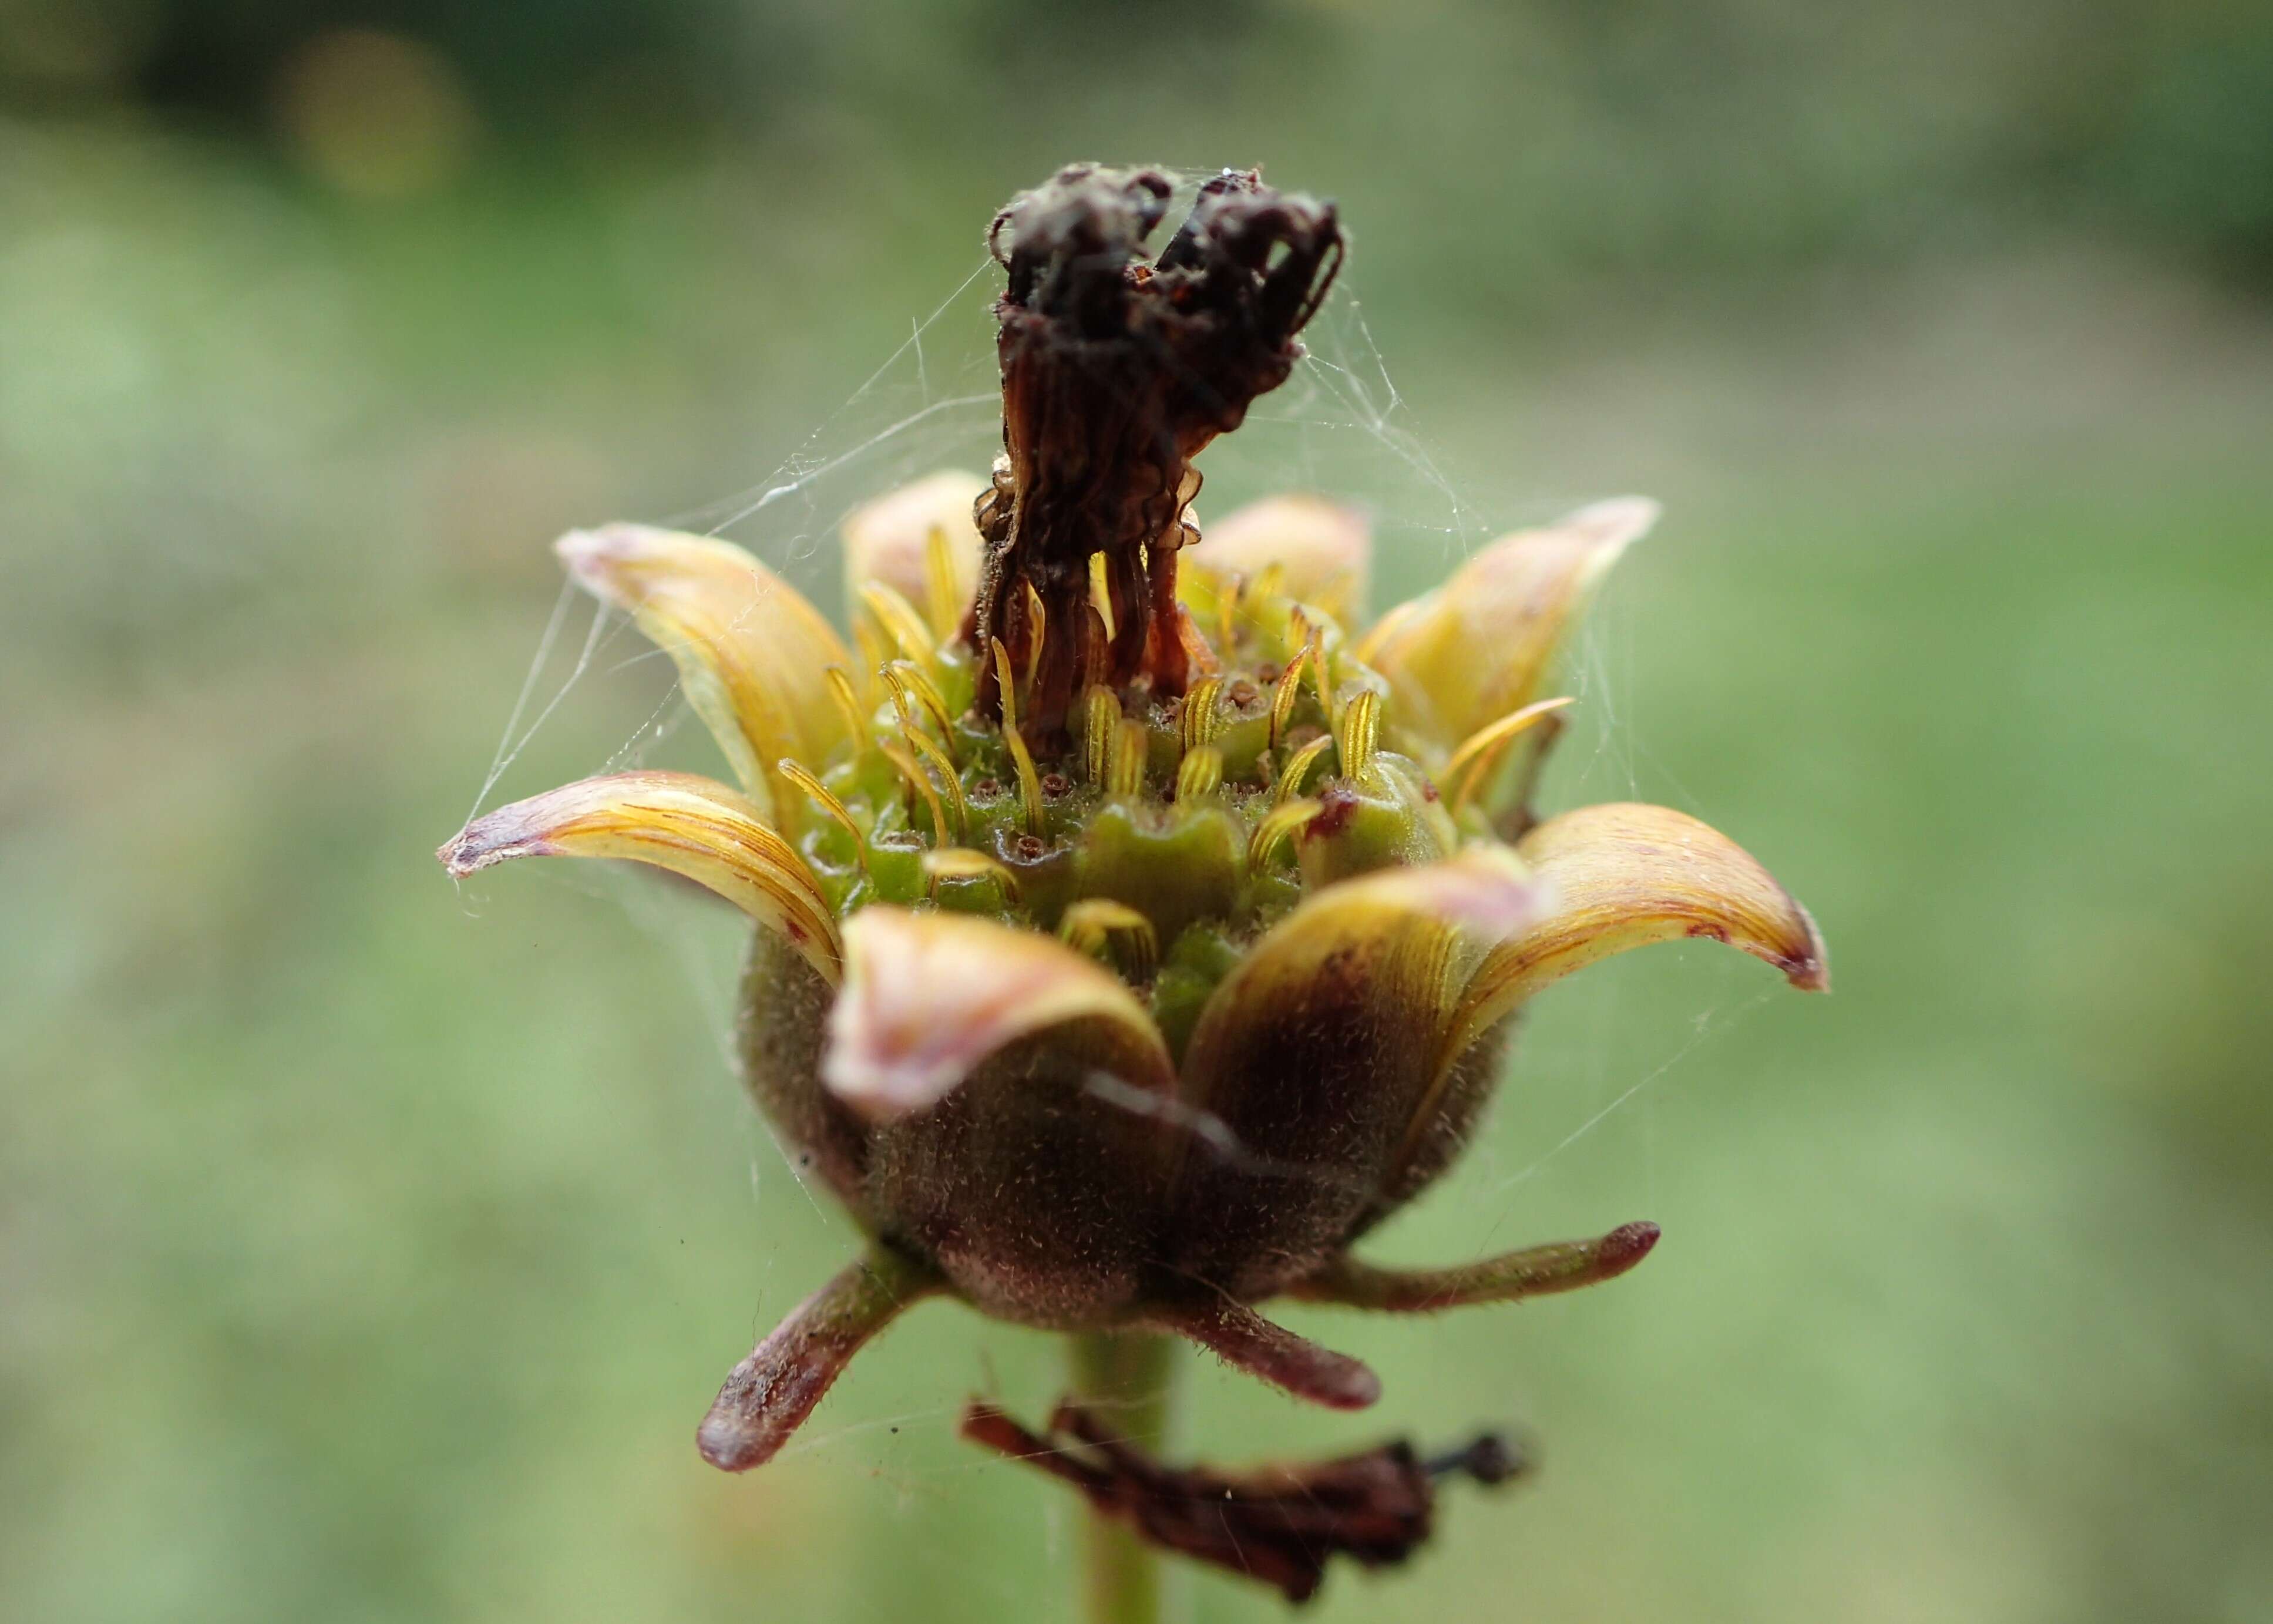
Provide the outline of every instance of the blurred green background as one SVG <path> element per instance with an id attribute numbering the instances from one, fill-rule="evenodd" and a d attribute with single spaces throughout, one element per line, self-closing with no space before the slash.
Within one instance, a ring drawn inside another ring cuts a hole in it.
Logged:
<path id="1" fill-rule="evenodd" d="M 1730 831 L 1812 906 L 1834 944 L 1834 996 L 1793 998 L 1760 966 L 1704 947 L 1634 955 L 1543 997 L 1483 1143 L 1378 1249 L 1440 1261 L 1648 1216 L 1668 1239 L 1638 1274 L 1592 1294 L 1429 1321 L 1291 1315 L 1384 1372 L 1377 1411 L 1329 1417 L 1198 1365 L 1185 1447 L 1219 1461 L 1513 1423 L 1540 1440 L 1535 1483 L 1449 1499 L 1438 1540 L 1400 1575 L 1337 1575 L 1314 1616 L 1879 1621 L 2273 1619 L 2273 1004 L 2264 993 L 2273 853 L 2273 15 L 2239 2 L 1321 1 L 1163 4 L 9 0 L 0 3 L 0 1615 L 29 1620 L 983 1619 L 1064 1617 L 1078 1521 L 1061 1491 L 953 1441 L 967 1392 L 1039 1410 L 1058 1382 L 1047 1342 L 930 1306 L 863 1357 L 783 1462 L 740 1480 L 702 1466 L 691 1432 L 725 1367 L 852 1246 L 849 1226 L 801 1191 L 738 1097 L 721 1053 L 736 928 L 678 895 L 567 864 L 452 888 L 430 858 L 508 754 L 491 802 L 634 757 L 708 766 L 656 662 L 592 620 L 558 594 L 545 544 L 563 527 L 616 516 L 720 522 L 835 605 L 832 524 L 859 496 L 944 462 L 983 466 L 991 425 L 980 228 L 996 204 L 1069 158 L 1247 164 L 1341 200 L 1355 239 L 1348 286 L 1269 419 L 1209 454 L 1209 509 L 1280 485 L 1316 485 L 1376 508 L 1388 602 L 1501 529 L 1625 489 L 1663 498 L 1668 522 L 1620 568 L 1569 676 L 1587 718 L 1557 760 L 1549 800 L 1663 799 Z M 1198 1578 L 1201 1618 L 1275 1617 L 1266 1597 Z M 526 678 L 525 750 L 498 745 Z"/>

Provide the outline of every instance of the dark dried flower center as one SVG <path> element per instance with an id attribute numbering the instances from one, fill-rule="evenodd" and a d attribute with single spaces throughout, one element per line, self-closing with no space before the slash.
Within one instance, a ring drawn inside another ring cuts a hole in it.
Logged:
<path id="1" fill-rule="evenodd" d="M 1154 259 L 1143 248 L 1166 212 L 1171 184 L 1163 174 L 1077 165 L 1011 200 L 989 229 L 989 246 L 1009 275 L 996 309 L 1004 406 L 1004 450 L 975 515 L 988 550 L 966 634 L 981 662 L 976 702 L 982 715 L 999 720 L 1002 698 L 986 655 L 1000 640 L 1017 670 L 1034 673 L 1019 718 L 1038 743 L 1062 741 L 1068 712 L 1084 685 L 1147 683 L 1155 697 L 1176 697 L 1185 688 L 1193 633 L 1175 601 L 1176 551 L 1189 537 L 1184 514 L 1198 485 L 1189 462 L 1214 437 L 1239 427 L 1252 400 L 1281 384 L 1302 351 L 1294 337 L 1317 311 L 1341 260 L 1343 240 L 1332 205 L 1272 192 L 1252 172 L 1227 171 L 1204 184 L 1188 219 Z M 1102 591 L 1092 597 L 1092 558 L 1102 555 Z"/>

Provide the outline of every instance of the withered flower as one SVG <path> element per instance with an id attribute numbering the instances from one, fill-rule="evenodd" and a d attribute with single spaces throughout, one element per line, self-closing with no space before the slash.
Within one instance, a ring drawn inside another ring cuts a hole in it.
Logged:
<path id="1" fill-rule="evenodd" d="M 776 1128 L 868 1234 L 867 1253 L 799 1306 L 730 1377 L 698 1434 L 706 1458 L 735 1471 L 771 1458 L 866 1340 L 926 1295 L 1053 1331 L 1180 1335 L 1302 1398 L 1347 1410 L 1375 1402 L 1374 1373 L 1259 1313 L 1278 1296 L 1403 1312 L 1512 1299 L 1606 1280 L 1639 1262 L 1657 1237 L 1647 1223 L 1432 1273 L 1376 1268 L 1351 1248 L 1455 1160 L 1502 1071 L 1517 1011 L 1541 988 L 1603 957 L 1654 941 L 1708 936 L 1770 962 L 1802 989 L 1825 986 L 1825 950 L 1806 913 L 1743 849 L 1677 810 L 1598 804 L 1535 822 L 1530 793 L 1567 700 L 1542 696 L 1556 656 L 1602 575 L 1656 515 L 1647 500 L 1613 500 L 1484 547 L 1443 587 L 1365 624 L 1369 537 L 1362 515 L 1311 497 L 1265 500 L 1202 530 L 1191 458 L 1287 376 L 1344 250 L 1333 208 L 1227 172 L 1155 258 L 1144 252 L 1170 196 L 1163 177 L 1080 166 L 1015 200 L 994 222 L 1005 448 L 988 479 L 945 472 L 876 500 L 844 524 L 854 647 L 754 556 L 725 542 L 621 523 L 559 541 L 568 572 L 666 650 L 737 782 L 650 771 L 591 778 L 478 816 L 439 853 L 459 876 L 526 854 L 631 858 L 713 889 L 758 921 L 741 988 L 739 1048 L 746 1085 Z"/>

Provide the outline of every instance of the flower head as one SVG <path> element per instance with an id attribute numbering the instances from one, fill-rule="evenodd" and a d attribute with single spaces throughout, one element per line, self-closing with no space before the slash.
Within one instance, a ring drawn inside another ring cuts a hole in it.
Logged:
<path id="1" fill-rule="evenodd" d="M 1744 850 L 1677 810 L 1598 805 L 1536 822 L 1529 794 L 1565 704 L 1542 687 L 1598 580 L 1656 515 L 1647 500 L 1611 500 L 1486 546 L 1444 587 L 1368 622 L 1369 531 L 1362 515 L 1311 497 L 1284 496 L 1202 525 L 1191 458 L 1286 376 L 1343 249 L 1333 208 L 1227 173 L 1156 257 L 1143 252 L 1168 197 L 1161 177 L 1080 167 L 1014 201 L 996 221 L 1005 450 L 988 478 L 946 472 L 879 499 L 844 523 L 851 645 L 784 582 L 730 543 L 626 524 L 567 536 L 557 549 L 571 575 L 668 651 L 735 781 L 648 771 L 592 778 L 481 816 L 441 848 L 454 875 L 529 854 L 623 857 L 685 875 L 746 911 L 758 925 L 741 989 L 740 1058 L 753 1096 L 872 1238 L 868 1256 L 803 1304 L 731 1377 L 700 1433 L 705 1455 L 730 1470 L 769 1459 L 864 1340 L 919 1297 L 947 1293 L 998 1317 L 1066 1331 L 1137 1326 L 1175 1332 L 1305 1399 L 1354 1409 L 1377 1395 L 1372 1372 L 1264 1319 L 1256 1305 L 1282 1295 L 1401 1310 L 1506 1299 L 1605 1280 L 1639 1261 L 1657 1236 L 1646 1223 L 1448 1271 L 1395 1274 L 1358 1262 L 1351 1246 L 1453 1162 L 1500 1075 L 1513 1017 L 1533 993 L 1596 959 L 1650 942 L 1705 935 L 1767 960 L 1803 989 L 1825 985 L 1824 948 L 1807 914 Z"/>

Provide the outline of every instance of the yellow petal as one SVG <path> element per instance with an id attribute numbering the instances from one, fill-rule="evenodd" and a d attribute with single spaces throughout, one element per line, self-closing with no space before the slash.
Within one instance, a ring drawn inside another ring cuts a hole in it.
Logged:
<path id="1" fill-rule="evenodd" d="M 1465 564 L 1444 587 L 1392 613 L 1361 647 L 1361 655 L 1394 685 L 1399 724 L 1414 726 L 1444 748 L 1536 698 L 1558 647 L 1580 618 L 1596 584 L 1629 545 L 1647 532 L 1658 516 L 1658 504 L 1641 498 L 1622 498 L 1585 508 L 1549 528 L 1515 533 L 1495 542 Z"/>
<path id="2" fill-rule="evenodd" d="M 841 949 L 830 911 L 802 861 L 745 795 L 697 774 L 637 772 L 585 779 L 499 808 L 474 820 L 436 853 L 454 877 L 462 877 L 519 856 L 573 856 L 622 859 L 649 864 L 696 881 L 787 938 L 830 984 L 839 978 Z"/>
<path id="3" fill-rule="evenodd" d="M 1774 964 L 1802 991 L 1828 988 L 1827 952 L 1811 916 L 1752 856 L 1702 822 L 1667 808 L 1614 802 L 1574 810 L 1539 825 L 1516 848 L 1551 890 L 1552 906 L 1539 920 L 1489 954 L 1465 989 L 1444 1054 L 1446 1059 L 1540 988 L 1601 959 L 1654 942 L 1706 936 Z"/>
<path id="4" fill-rule="evenodd" d="M 1203 1140 L 1186 1145 L 1176 1194 L 1177 1231 L 1198 1237 L 1179 1264 L 1242 1297 L 1286 1283 L 1242 1270 L 1277 1269 L 1324 1260 L 1369 1206 L 1420 1101 L 1434 1084 L 1437 1042 L 1470 974 L 1495 943 L 1528 925 L 1543 904 L 1536 882 L 1507 848 L 1482 843 L 1438 862 L 1377 870 L 1318 892 L 1266 933 L 1208 999 L 1184 1052 L 1184 1102 L 1214 1124 Z"/>
<path id="5" fill-rule="evenodd" d="M 1257 500 L 1204 526 L 1201 542 L 1185 550 L 1179 560 L 1218 577 L 1236 574 L 1253 580 L 1274 566 L 1280 569 L 1284 595 L 1315 606 L 1346 624 L 1362 613 L 1368 589 L 1372 547 L 1370 524 L 1360 511 L 1312 495 L 1286 494 Z"/>
<path id="6" fill-rule="evenodd" d="M 765 816 L 779 820 L 797 816 L 803 804 L 777 775 L 773 763 L 785 757 L 818 768 L 844 738 L 845 724 L 829 688 L 826 671 L 851 662 L 838 635 L 802 596 L 740 547 L 726 542 L 633 524 L 614 524 L 592 531 L 571 531 L 555 545 L 571 575 L 597 597 L 630 613 L 646 635 L 673 658 L 689 703 L 714 734 L 739 778 Z"/>
<path id="7" fill-rule="evenodd" d="M 855 509 L 842 523 L 848 605 L 859 605 L 861 587 L 879 582 L 928 613 L 934 636 L 946 638 L 956 628 L 939 624 L 942 612 L 931 567 L 933 531 L 942 531 L 946 543 L 944 558 L 949 566 L 948 600 L 956 621 L 975 595 L 983 545 L 973 521 L 974 502 L 989 486 L 986 478 L 963 471 L 942 470 Z"/>
<path id="8" fill-rule="evenodd" d="M 1122 982 L 1054 937 L 976 917 L 876 906 L 855 913 L 844 922 L 845 981 L 829 1019 L 823 1079 L 838 1096 L 874 1116 L 887 1119 L 920 1110 L 943 1099 L 989 1056 L 1014 1041 L 1058 1026 L 1094 1067 L 1138 1087 L 1168 1092 L 1174 1077 L 1165 1042 L 1149 1013 Z"/>

